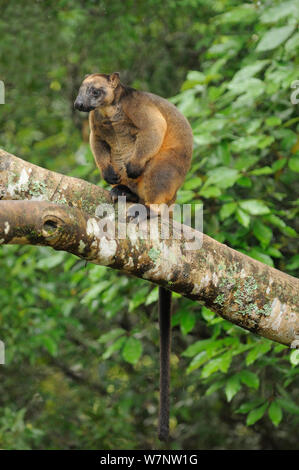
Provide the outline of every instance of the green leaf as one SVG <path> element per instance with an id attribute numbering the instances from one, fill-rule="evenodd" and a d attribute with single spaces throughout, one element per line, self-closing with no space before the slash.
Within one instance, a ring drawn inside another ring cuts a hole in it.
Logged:
<path id="1" fill-rule="evenodd" d="M 123 348 L 122 352 L 122 356 L 128 363 L 135 364 L 137 363 L 142 353 L 142 346 L 141 342 L 137 339 L 133 337 L 129 337 L 126 341 Z"/>
<path id="2" fill-rule="evenodd" d="M 109 346 L 103 354 L 101 358 L 106 359 L 110 358 L 113 353 L 121 349 L 126 340 L 126 338 L 127 337 L 123 336 L 119 338 L 114 342 L 114 343 Z"/>
<path id="3" fill-rule="evenodd" d="M 242 370 L 239 374 L 241 381 L 246 385 L 251 388 L 258 389 L 259 387 L 259 379 L 257 375 L 257 374 L 247 370 Z"/>
<path id="4" fill-rule="evenodd" d="M 187 357 L 192 357 L 196 355 L 203 350 L 205 350 L 210 346 L 216 343 L 214 339 L 207 339 L 203 340 L 197 341 L 189 346 L 182 354 L 182 356 Z"/>
<path id="5" fill-rule="evenodd" d="M 183 204 L 191 202 L 194 200 L 195 195 L 194 191 L 180 189 L 178 192 L 178 197 L 177 201 L 179 204 Z"/>
<path id="6" fill-rule="evenodd" d="M 253 77 L 249 78 L 246 77 L 245 79 L 238 81 L 240 80 L 234 80 L 228 84 L 228 88 L 231 92 L 231 94 L 236 95 L 242 94 L 243 93 L 247 93 L 251 94 L 255 96 L 259 95 L 263 90 L 264 92 L 265 85 L 262 80 Z"/>
<path id="7" fill-rule="evenodd" d="M 209 186 L 209 187 L 201 189 L 200 193 L 198 193 L 202 196 L 206 198 L 219 197 L 221 194 L 221 192 L 219 188 L 215 186 Z"/>
<path id="8" fill-rule="evenodd" d="M 283 255 L 282 254 L 278 249 L 273 246 L 269 246 L 271 247 L 267 247 L 267 254 L 271 257 L 278 258 L 282 258 Z"/>
<path id="9" fill-rule="evenodd" d="M 261 140 L 261 137 L 264 137 L 259 135 L 257 136 L 253 136 L 241 137 L 232 142 L 231 147 L 232 151 L 236 153 L 242 152 L 242 151 L 250 149 L 254 149 L 258 148 L 258 145 Z"/>
<path id="10" fill-rule="evenodd" d="M 58 351 L 58 344 L 49 336 L 43 335 L 42 338 L 42 342 L 48 351 L 52 356 L 56 356 Z"/>
<path id="11" fill-rule="evenodd" d="M 250 224 L 250 216 L 245 212 L 242 209 L 238 208 L 236 212 L 236 217 L 238 221 L 238 222 L 246 228 L 248 228 Z"/>
<path id="12" fill-rule="evenodd" d="M 276 401 L 284 410 L 290 413 L 295 415 L 299 415 L 299 406 L 292 401 L 291 398 L 287 397 L 289 398 L 277 398 Z"/>
<path id="13" fill-rule="evenodd" d="M 243 155 L 237 158 L 234 163 L 235 168 L 239 170 L 246 170 L 252 166 L 259 160 L 257 156 L 251 155 L 245 154 L 247 155 Z"/>
<path id="14" fill-rule="evenodd" d="M 274 348 L 273 350 L 275 354 L 280 353 L 280 352 L 285 350 L 289 348 L 285 345 L 279 344 L 277 344 Z"/>
<path id="15" fill-rule="evenodd" d="M 262 23 L 275 23 L 281 19 L 288 16 L 298 18 L 298 12 L 299 8 L 298 6 L 298 2 L 294 2 L 294 0 L 290 0 L 288 1 L 284 1 L 280 4 L 272 7 L 273 8 L 266 8 L 262 14 L 260 18 Z"/>
<path id="16" fill-rule="evenodd" d="M 271 242 L 273 235 L 273 234 L 272 230 L 260 221 L 259 220 L 255 220 L 253 226 L 253 232 L 256 238 L 261 242 L 263 246 L 267 246 Z"/>
<path id="17" fill-rule="evenodd" d="M 274 49 L 284 42 L 291 34 L 295 30 L 295 25 L 289 25 L 278 28 L 274 28 L 266 32 L 260 41 L 256 49 L 257 52 L 272 50 Z"/>
<path id="18" fill-rule="evenodd" d="M 293 351 L 290 354 L 290 363 L 295 366 L 297 366 L 299 363 L 299 350 L 297 349 Z"/>
<path id="19" fill-rule="evenodd" d="M 189 310 L 184 310 L 186 311 L 183 311 L 181 316 L 180 318 L 180 322 L 181 330 L 184 335 L 188 334 L 194 327 L 196 322 L 196 318 L 194 312 L 193 312 Z"/>
<path id="20" fill-rule="evenodd" d="M 252 364 L 259 358 L 267 353 L 271 349 L 272 345 L 270 342 L 261 342 L 257 344 L 248 352 L 246 359 L 246 364 L 247 366 Z"/>
<path id="21" fill-rule="evenodd" d="M 287 226 L 285 228 L 281 230 L 282 232 L 288 236 L 297 238 L 298 236 L 297 232 L 291 227 Z"/>
<path id="22" fill-rule="evenodd" d="M 217 146 L 217 154 L 219 157 L 223 165 L 228 166 L 230 165 L 231 159 L 230 147 L 228 143 L 229 142 L 221 142 L 221 144 Z"/>
<path id="23" fill-rule="evenodd" d="M 257 13 L 252 5 L 248 4 L 245 4 L 231 9 L 228 11 L 220 15 L 215 17 L 215 22 L 223 24 L 240 23 L 251 23 L 256 17 Z"/>
<path id="24" fill-rule="evenodd" d="M 261 149 L 263 149 L 270 146 L 274 141 L 275 140 L 274 136 L 266 136 L 260 140 L 258 144 L 258 148 Z"/>
<path id="25" fill-rule="evenodd" d="M 272 267 L 274 267 L 274 265 L 273 261 L 271 257 L 265 253 L 260 251 L 257 249 L 250 249 L 246 254 L 251 257 L 255 259 Z"/>
<path id="26" fill-rule="evenodd" d="M 240 389 L 241 387 L 240 380 L 239 376 L 235 374 L 227 380 L 225 390 L 227 401 L 230 402 Z"/>
<path id="27" fill-rule="evenodd" d="M 204 306 L 203 306 L 201 311 L 202 315 L 203 318 L 208 322 L 215 318 L 215 313 L 209 309 Z M 298 256 L 299 258 L 299 255 Z"/>
<path id="28" fill-rule="evenodd" d="M 247 426 L 250 426 L 254 424 L 262 418 L 268 406 L 268 403 L 265 403 L 260 407 L 253 410 L 248 414 L 246 422 Z"/>
<path id="29" fill-rule="evenodd" d="M 291 36 L 285 44 L 285 50 L 292 53 L 297 51 L 299 46 L 299 33 L 296 33 Z M 296 119 L 295 117 L 294 119 Z"/>
<path id="30" fill-rule="evenodd" d="M 222 130 L 229 121 L 227 118 L 218 118 L 216 119 L 211 119 L 205 120 L 199 124 L 194 128 L 195 132 L 200 134 L 205 132 L 209 132 L 209 133 Z"/>
<path id="31" fill-rule="evenodd" d="M 199 177 L 193 177 L 193 178 L 189 180 L 184 183 L 183 188 L 185 190 L 189 190 L 198 189 L 201 187 L 202 183 L 202 179 Z"/>
<path id="32" fill-rule="evenodd" d="M 239 204 L 241 208 L 247 212 L 252 215 L 261 215 L 270 213 L 270 211 L 266 204 L 263 201 L 259 200 L 251 199 L 253 200 L 249 200 L 241 201 Z"/>
<path id="33" fill-rule="evenodd" d="M 99 298 L 100 294 L 112 284 L 108 281 L 103 281 L 96 284 L 89 289 L 86 295 L 82 298 L 81 303 L 85 305 L 86 304 L 87 304 L 93 300 Z"/>
<path id="34" fill-rule="evenodd" d="M 288 165 L 291 170 L 295 172 L 299 172 L 299 155 L 293 157 L 291 157 L 288 162 Z"/>
<path id="35" fill-rule="evenodd" d="M 299 268 L 299 254 L 296 254 L 291 258 L 289 263 L 286 265 L 286 269 L 291 270 L 291 271 L 295 270 Z"/>
<path id="36" fill-rule="evenodd" d="M 278 160 L 274 163 L 273 162 L 272 168 L 274 172 L 278 171 L 282 168 L 283 168 L 286 163 L 287 159 L 286 158 L 282 158 Z"/>
<path id="37" fill-rule="evenodd" d="M 271 223 L 272 225 L 281 229 L 286 227 L 286 223 L 280 218 L 274 214 L 270 214 L 268 217 L 267 215 L 265 219 Z"/>
<path id="38" fill-rule="evenodd" d="M 197 369 L 203 365 L 203 364 L 209 360 L 209 356 L 208 356 L 206 351 L 201 351 L 199 354 L 194 357 L 187 369 L 187 374 Z"/>
<path id="39" fill-rule="evenodd" d="M 237 207 L 237 203 L 233 202 L 229 203 L 224 204 L 222 207 L 221 207 L 219 215 L 221 220 L 223 220 L 227 218 L 234 213 Z"/>
<path id="40" fill-rule="evenodd" d="M 234 83 L 238 81 L 242 81 L 251 77 L 252 77 L 262 70 L 270 61 L 268 60 L 261 60 L 254 62 L 254 63 L 241 68 L 234 76 L 232 82 L 230 83 Z"/>
<path id="41" fill-rule="evenodd" d="M 106 343 L 110 341 L 114 340 L 125 333 L 125 330 L 121 328 L 115 328 L 102 335 L 98 338 L 98 342 L 101 343 Z"/>
<path id="42" fill-rule="evenodd" d="M 198 83 L 203 83 L 205 80 L 205 76 L 202 72 L 198 71 L 189 71 L 187 75 L 187 80 Z"/>
<path id="43" fill-rule="evenodd" d="M 254 119 L 252 119 L 248 124 L 246 128 L 247 135 L 248 134 L 254 134 L 260 127 L 262 123 L 262 119 L 258 118 Z"/>
<path id="44" fill-rule="evenodd" d="M 264 402 L 263 398 L 255 398 L 257 399 L 248 402 L 242 403 L 242 404 L 235 412 L 237 413 L 246 414 L 252 410 L 256 408 Z"/>
<path id="45" fill-rule="evenodd" d="M 46 270 L 51 269 L 57 266 L 63 262 L 65 257 L 64 254 L 65 253 L 60 253 L 52 255 L 49 257 L 41 259 L 36 263 L 36 267 L 39 269 L 41 269 Z"/>
<path id="46" fill-rule="evenodd" d="M 246 176 L 242 176 L 237 180 L 237 184 L 243 187 L 251 188 L 250 187 L 252 186 L 252 182 L 250 178 Z"/>
<path id="47" fill-rule="evenodd" d="M 140 305 L 144 303 L 148 293 L 148 288 L 146 285 L 146 287 L 139 289 L 130 301 L 129 304 L 129 312 L 131 312 Z"/>
<path id="48" fill-rule="evenodd" d="M 212 374 L 219 370 L 224 373 L 226 373 L 229 368 L 230 365 L 232 360 L 232 353 L 233 352 L 229 351 L 218 357 L 209 361 L 209 363 L 203 368 L 201 376 L 204 378 L 208 377 Z"/>
<path id="49" fill-rule="evenodd" d="M 268 410 L 268 413 L 269 417 L 275 426 L 278 426 L 283 416 L 282 410 L 280 406 L 277 402 L 278 401 L 273 401 L 270 406 Z"/>
<path id="50" fill-rule="evenodd" d="M 150 293 L 147 297 L 145 303 L 145 305 L 149 305 L 153 303 L 154 302 L 158 301 L 159 291 L 158 292 L 158 287 L 156 287 L 152 289 Z"/>
<path id="51" fill-rule="evenodd" d="M 223 387 L 225 383 L 225 380 L 223 379 L 215 382 L 206 390 L 205 395 L 208 396 L 212 394 L 216 391 Z"/>
<path id="52" fill-rule="evenodd" d="M 275 116 L 273 116 L 268 118 L 267 118 L 265 122 L 267 126 L 272 127 L 281 125 L 282 120 L 279 118 Z"/>
<path id="53" fill-rule="evenodd" d="M 240 176 L 238 170 L 232 168 L 222 167 L 218 167 L 208 172 L 208 178 L 204 185 L 204 188 L 211 185 L 215 185 L 220 188 L 224 188 L 222 189 L 228 188 L 234 185 L 234 184 Z"/>
<path id="54" fill-rule="evenodd" d="M 212 134 L 207 132 L 203 133 L 198 133 L 195 131 L 193 135 L 194 141 L 195 146 L 199 146 L 198 147 L 202 146 L 206 146 L 217 142 L 217 138 Z"/>
<path id="55" fill-rule="evenodd" d="M 258 176 L 259 175 L 264 175 L 271 174 L 273 173 L 273 169 L 271 167 L 267 166 L 260 168 L 250 171 L 249 174 Z"/>

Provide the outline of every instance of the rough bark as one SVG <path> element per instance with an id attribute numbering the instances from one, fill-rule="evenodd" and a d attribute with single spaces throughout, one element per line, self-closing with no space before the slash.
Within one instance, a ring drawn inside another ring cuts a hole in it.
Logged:
<path id="1" fill-rule="evenodd" d="M 204 304 L 227 320 L 264 337 L 295 347 L 299 345 L 299 280 L 244 255 L 190 228 L 184 227 L 184 235 L 177 239 L 174 235 L 180 232 L 183 227 L 175 222 L 173 233 L 168 240 L 150 235 L 146 221 L 139 225 L 131 224 L 118 226 L 117 211 L 100 218 L 95 216 L 95 211 L 99 203 L 111 204 L 108 192 L 87 182 L 55 173 L 27 163 L 0 150 L 0 185 L 2 201 L 0 201 L 0 243 L 29 244 L 47 245 L 57 250 L 67 251 L 96 264 L 108 266 L 150 281 Z M 117 235 L 112 238 L 103 235 L 102 227 L 116 221 L 116 229 L 126 227 L 126 235 L 122 238 Z M 195 250 L 187 249 L 187 243 L 191 235 L 202 242 L 202 248 Z"/>
<path id="2" fill-rule="evenodd" d="M 19 200 L 23 200 L 48 201 L 63 205 L 74 207 L 81 209 L 90 214 L 94 214 L 97 206 L 101 203 L 111 203 L 109 192 L 99 187 L 80 179 L 67 176 L 48 170 L 25 161 L 0 149 L 0 199 Z"/>

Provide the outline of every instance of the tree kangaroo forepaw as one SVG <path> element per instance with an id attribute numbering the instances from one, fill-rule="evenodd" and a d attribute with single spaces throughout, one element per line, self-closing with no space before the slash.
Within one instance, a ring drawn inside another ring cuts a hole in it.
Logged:
<path id="1" fill-rule="evenodd" d="M 134 163 L 130 162 L 126 164 L 126 169 L 128 177 L 134 179 L 138 178 L 142 173 L 143 170 L 141 166 L 137 163 Z"/>
<path id="2" fill-rule="evenodd" d="M 115 171 L 112 165 L 108 165 L 103 171 L 103 177 L 107 183 L 112 184 L 117 184 L 119 183 L 121 178 L 120 177 Z"/>
<path id="3" fill-rule="evenodd" d="M 110 191 L 111 199 L 112 197 L 113 202 L 116 202 L 120 196 L 125 197 L 127 202 L 138 202 L 139 199 L 137 195 L 131 191 L 130 190 L 129 188 L 124 185 L 118 185 L 113 187 Z"/>

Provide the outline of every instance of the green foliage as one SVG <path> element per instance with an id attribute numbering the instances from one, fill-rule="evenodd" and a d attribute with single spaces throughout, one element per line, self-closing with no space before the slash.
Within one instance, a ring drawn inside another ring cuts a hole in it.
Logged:
<path id="1" fill-rule="evenodd" d="M 262 418 L 269 404 L 265 403 L 263 405 L 250 411 L 248 414 L 246 422 L 247 425 L 250 426 L 254 424 Z"/>
<path id="2" fill-rule="evenodd" d="M 279 404 L 275 401 L 273 401 L 269 407 L 268 413 L 271 420 L 275 426 L 278 426 L 282 418 L 283 414 L 282 410 Z"/>
<path id="3" fill-rule="evenodd" d="M 297 108 L 290 100 L 292 82 L 298 78 L 298 2 L 282 0 L 246 3 L 235 0 L 211 2 L 205 0 L 104 2 L 71 0 L 28 2 L 1 2 L 0 79 L 6 83 L 6 105 L 0 105 L 1 147 L 42 166 L 95 182 L 99 180 L 86 137 L 86 117 L 74 113 L 72 103 L 84 73 L 120 71 L 124 82 L 171 98 L 190 120 L 194 133 L 194 154 L 192 168 L 178 196 L 178 203 L 204 204 L 204 231 L 217 240 L 292 275 L 298 272 L 299 260 L 295 220 L 298 213 L 297 189 L 299 152 Z M 160 448 L 155 433 L 158 410 L 158 377 L 159 345 L 156 301 L 158 297 L 158 288 L 104 267 L 88 265 L 72 256 L 37 247 L 2 246 L 0 252 L 1 279 L 0 290 L 0 337 L 6 345 L 6 366 L 0 366 L 0 447 L 10 449 L 114 449 Z M 218 317 L 207 308 L 177 295 L 174 300 L 173 329 L 171 430 L 174 449 L 215 448 L 296 448 L 299 417 L 298 394 L 298 352 L 248 333 Z"/>

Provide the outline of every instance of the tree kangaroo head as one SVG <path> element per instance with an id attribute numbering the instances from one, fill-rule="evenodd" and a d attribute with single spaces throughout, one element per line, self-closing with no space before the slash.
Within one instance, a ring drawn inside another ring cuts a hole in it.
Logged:
<path id="1" fill-rule="evenodd" d="M 80 87 L 78 95 L 74 103 L 74 107 L 80 111 L 88 112 L 100 107 L 105 107 L 111 105 L 115 98 L 115 91 L 120 83 L 119 74 L 116 72 L 109 75 L 99 73 L 88 75 L 85 77 Z"/>

